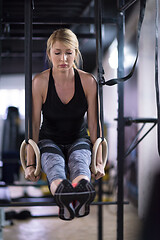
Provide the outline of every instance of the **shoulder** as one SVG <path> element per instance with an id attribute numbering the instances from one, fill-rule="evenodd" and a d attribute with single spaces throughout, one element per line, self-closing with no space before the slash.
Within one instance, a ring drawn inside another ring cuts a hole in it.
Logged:
<path id="1" fill-rule="evenodd" d="M 97 83 L 96 79 L 93 75 L 89 73 L 78 69 L 77 71 L 78 71 L 82 84 L 83 87 L 85 92 L 86 93 L 88 94 L 90 92 L 95 93 L 97 90 Z"/>
<path id="2" fill-rule="evenodd" d="M 44 71 L 38 74 L 37 73 L 33 79 L 32 84 L 32 92 L 34 99 L 35 99 L 41 98 L 43 103 L 44 102 L 46 97 L 48 86 L 49 79 L 50 69 L 48 69 Z"/>
<path id="3" fill-rule="evenodd" d="M 78 69 L 78 72 L 81 79 L 82 84 L 86 87 L 94 87 L 94 89 L 97 85 L 97 82 L 95 77 L 91 74 L 89 73 Z"/>
<path id="4" fill-rule="evenodd" d="M 38 82 L 38 84 L 41 83 L 41 84 L 48 81 L 49 79 L 49 77 L 50 69 L 48 69 L 44 71 L 35 75 L 33 79 L 33 83 L 37 84 Z"/>
<path id="5" fill-rule="evenodd" d="M 44 71 L 35 75 L 33 79 L 32 84 L 33 89 L 37 88 L 35 89 L 39 90 L 41 89 L 44 90 L 48 85 L 50 70 L 51 69 L 48 69 Z"/>
<path id="6" fill-rule="evenodd" d="M 91 82 L 96 83 L 96 78 L 90 73 L 83 71 L 79 69 L 77 69 L 78 72 L 82 81 L 87 81 Z"/>

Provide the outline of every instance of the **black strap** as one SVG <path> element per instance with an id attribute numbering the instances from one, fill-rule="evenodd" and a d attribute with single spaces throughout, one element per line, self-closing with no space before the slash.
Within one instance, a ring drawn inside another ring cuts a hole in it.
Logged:
<path id="1" fill-rule="evenodd" d="M 158 65 L 159 63 L 158 58 L 159 53 L 158 46 L 158 38 L 159 30 L 158 32 L 159 12 L 159 4 L 158 0 L 156 0 L 156 10 L 155 27 L 155 81 L 156 97 L 157 113 L 157 129 L 158 137 L 157 135 L 158 139 L 157 138 L 158 142 L 158 152 L 160 156 L 160 107 L 159 90 L 159 85 L 158 76 L 159 78 Z"/>
<path id="2" fill-rule="evenodd" d="M 122 78 L 118 78 L 109 80 L 105 82 L 104 76 L 104 72 L 102 64 L 102 56 L 103 52 L 102 43 L 102 39 L 101 28 L 102 24 L 101 7 L 101 1 L 95 0 L 95 18 L 96 38 L 96 45 L 97 55 L 96 53 L 97 58 L 98 74 L 98 91 L 97 95 L 100 102 L 100 117 L 99 114 L 99 105 L 97 108 L 97 113 L 98 116 L 97 125 L 98 132 L 97 135 L 98 138 L 100 134 L 99 121 L 99 116 L 102 127 L 102 139 L 104 139 L 104 130 L 103 107 L 103 92 L 102 85 L 106 85 L 111 86 L 125 81 L 132 77 L 133 74 L 135 69 L 138 58 L 139 48 L 139 42 L 141 29 L 144 17 L 145 10 L 146 4 L 146 0 L 140 0 L 140 11 L 138 24 L 137 35 L 137 53 L 135 61 L 130 73 L 126 76 Z"/>
<path id="3" fill-rule="evenodd" d="M 28 139 L 32 138 L 32 7 L 31 0 L 25 0 L 25 139 L 26 143 L 28 143 Z"/>
<path id="4" fill-rule="evenodd" d="M 126 81 L 131 78 L 134 72 L 138 58 L 139 50 L 139 42 L 141 29 L 144 17 L 145 10 L 146 6 L 146 0 L 140 0 L 140 11 L 138 24 L 137 33 L 137 53 L 135 61 L 131 70 L 129 74 L 126 76 L 122 78 L 117 78 L 111 79 L 105 82 L 100 83 L 103 85 L 105 85 L 112 86 L 116 84 L 121 83 L 125 81 Z"/>
<path id="5" fill-rule="evenodd" d="M 97 109 L 97 138 L 101 137 L 100 136 L 100 133 L 99 118 L 100 120 L 102 132 L 102 141 L 104 138 L 104 128 L 103 109 L 103 90 L 102 83 L 104 83 L 104 76 L 103 78 L 104 72 L 102 62 L 103 56 L 102 37 L 102 13 L 101 0 L 95 0 L 95 22 L 96 40 L 96 52 L 97 70 L 97 78 L 98 82 L 97 87 L 97 104 L 98 102 Z"/>

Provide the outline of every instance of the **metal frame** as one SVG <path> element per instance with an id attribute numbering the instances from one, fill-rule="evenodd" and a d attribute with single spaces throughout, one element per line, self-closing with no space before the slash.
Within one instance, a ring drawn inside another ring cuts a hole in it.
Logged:
<path id="1" fill-rule="evenodd" d="M 101 1 L 97 0 L 94 1 L 95 15 L 95 23 L 96 43 L 96 53 L 97 73 L 97 79 L 98 83 L 97 98 L 99 98 L 100 104 L 100 109 L 97 110 L 97 138 L 101 137 L 100 136 L 99 117 L 100 119 L 100 120 L 102 128 L 102 139 L 104 139 L 104 132 L 103 128 L 104 124 L 103 117 L 103 87 L 101 83 L 104 79 L 103 76 L 104 72 L 102 64 L 103 56 L 102 36 L 102 14 L 101 9 L 102 9 L 101 5 Z M 102 205 L 99 205 L 98 208 L 98 236 L 97 236 L 99 240 L 103 239 L 103 212 Z M 98 201 L 102 201 L 102 196 L 103 192 L 102 187 L 102 182 L 101 178 L 98 182 Z"/>
<path id="2" fill-rule="evenodd" d="M 129 125 L 128 126 L 132 124 L 133 123 L 143 123 L 141 127 L 138 131 L 136 135 L 135 136 L 135 137 L 125 153 L 125 157 L 124 155 L 125 159 L 137 146 L 148 134 L 156 125 L 157 123 L 157 119 L 151 118 L 153 119 L 145 118 L 132 119 L 130 118 L 126 118 L 124 119 L 125 121 L 125 125 Z M 140 134 L 144 128 L 146 124 L 147 123 L 151 123 L 152 125 L 143 135 L 138 141 L 138 138 Z"/>
<path id="3" fill-rule="evenodd" d="M 45 19 L 43 22 L 39 21 L 36 21 L 31 24 L 36 25 L 62 25 L 62 23 L 65 24 L 94 24 L 95 20 L 95 18 L 93 17 L 65 17 L 61 18 L 55 17 L 54 16 L 49 20 L 45 21 Z M 8 24 L 23 25 L 25 24 L 24 19 L 17 19 L 17 21 L 13 21 L 12 19 L 9 20 L 5 22 L 4 23 L 2 19 L 2 24 Z M 104 17 L 102 20 L 102 23 L 106 23 L 115 24 L 116 20 L 117 19 Z"/>
<path id="4" fill-rule="evenodd" d="M 39 206 L 57 206 L 55 202 L 50 202 L 46 201 L 40 202 L 39 201 L 29 202 L 30 201 L 26 202 L 25 201 L 23 202 L 16 202 L 12 201 L 8 203 L 0 203 L 0 207 L 22 207 L 26 206 L 30 207 Z M 118 203 L 117 201 L 113 202 L 98 202 L 100 201 L 91 203 L 91 205 L 95 206 L 110 205 L 117 205 Z M 129 204 L 129 202 L 125 201 L 127 202 L 123 202 L 123 204 Z"/>
<path id="5" fill-rule="evenodd" d="M 2 8 L 3 4 L 2 0 L 0 0 L 0 76 L 1 78 L 1 73 L 2 69 L 1 71 L 2 65 L 2 61 L 1 57 L 2 53 L 2 39 L 1 41 L 2 33 L 2 20 L 1 22 L 2 16 Z"/>
<path id="6" fill-rule="evenodd" d="M 118 203 L 117 208 L 117 240 L 123 240 L 123 234 L 124 222 L 123 211 L 124 213 L 123 204 L 124 188 L 123 184 L 124 166 L 124 114 L 124 83 L 119 83 L 118 86 L 118 150 L 117 154 L 118 180 L 118 188 L 117 199 Z M 124 41 L 125 21 L 125 15 L 123 12 L 119 12 L 118 15 L 118 27 L 117 25 L 118 30 L 117 34 L 118 46 L 118 68 L 117 72 L 118 78 L 120 78 L 124 76 Z M 117 4 L 117 8 L 120 9 L 124 4 L 124 0 L 119 0 Z"/>
<path id="7" fill-rule="evenodd" d="M 25 0 L 25 22 L 22 21 L 14 23 L 10 20 L 10 24 L 25 24 L 25 86 L 26 91 L 25 96 L 25 101 L 29 104 L 25 104 L 25 113 L 26 111 L 25 124 L 26 134 L 25 139 L 27 143 L 29 138 L 32 138 L 32 125 L 31 121 L 32 111 L 31 107 L 32 105 L 32 39 L 32 24 L 43 24 L 45 23 L 37 22 L 32 23 L 32 0 Z M 118 210 L 120 207 L 121 211 L 118 211 L 118 230 L 117 234 L 121 234 L 123 231 L 123 226 L 122 222 L 123 216 L 123 209 L 122 207 L 124 203 L 122 199 L 123 199 L 122 195 L 122 191 L 119 192 L 118 202 L 102 202 L 102 182 L 100 179 L 99 184 L 99 188 L 98 192 L 99 192 L 98 202 L 91 204 L 94 205 L 98 205 L 98 220 L 97 218 L 98 226 L 98 240 L 103 240 L 103 216 L 102 205 L 118 204 Z M 117 24 L 117 19 L 113 19 L 105 18 L 101 19 L 101 1 L 95 0 L 95 5 L 99 15 L 98 14 L 99 21 L 97 24 L 97 30 L 98 32 L 96 38 L 99 39 L 97 47 L 97 56 L 99 63 L 98 75 L 99 73 L 102 80 L 103 71 L 102 66 L 102 58 L 103 50 L 102 52 L 101 31 L 101 24 L 106 23 L 110 24 L 111 23 Z M 85 23 L 91 24 L 95 23 L 95 18 L 86 18 L 78 18 L 74 19 L 66 18 L 60 20 L 56 18 L 57 19 L 53 19 L 53 17 L 51 22 L 46 22 L 45 24 L 58 24 L 59 22 L 70 23 Z M 40 202 L 33 202 L 35 203 L 28 202 L 22 203 L 10 202 L 12 203 L 0 204 L 0 207 L 27 206 L 54 206 L 56 203 Z M 122 30 L 123 25 L 121 25 L 121 13 L 120 15 L 118 23 L 119 32 L 119 36 L 121 36 Z M 122 54 L 120 50 L 124 47 L 121 43 L 121 37 L 119 37 L 119 48 L 120 56 Z M 122 119 L 121 104 L 119 104 L 119 120 Z M 123 97 L 121 91 L 122 91 L 120 86 L 119 94 L 120 98 L 119 103 L 122 101 Z M 102 94 L 102 86 L 100 86 L 101 104 L 103 104 L 102 99 L 103 95 Z M 123 182 L 122 178 L 123 172 L 119 177 L 119 182 Z M 121 120 L 118 123 L 120 130 L 121 126 Z M 119 74 L 123 75 L 123 71 L 119 71 Z M 120 183 L 118 187 L 123 187 Z M 119 62 L 121 62 L 121 56 L 120 58 Z M 2 37 L 0 40 L 4 40 Z M 117 239 L 123 239 L 122 237 Z M 19 38 L 23 40 L 24 38 Z M 103 111 L 100 112 L 103 114 Z M 100 117 L 103 119 L 103 116 Z M 121 136 L 118 137 L 121 138 Z"/>

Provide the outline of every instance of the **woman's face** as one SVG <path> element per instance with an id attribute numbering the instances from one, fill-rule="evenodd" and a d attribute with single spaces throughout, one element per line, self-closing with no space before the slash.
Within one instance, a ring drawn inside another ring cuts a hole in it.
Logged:
<path id="1" fill-rule="evenodd" d="M 73 67 L 75 56 L 75 49 L 68 48 L 68 47 L 64 45 L 61 41 L 56 41 L 53 45 L 50 51 L 49 58 L 53 65 L 54 69 L 56 69 L 60 71 L 64 71 L 68 70 Z"/>

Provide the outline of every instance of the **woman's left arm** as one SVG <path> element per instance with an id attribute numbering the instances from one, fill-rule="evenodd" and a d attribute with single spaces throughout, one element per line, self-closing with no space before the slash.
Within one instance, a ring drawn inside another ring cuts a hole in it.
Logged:
<path id="1" fill-rule="evenodd" d="M 97 98 L 97 83 L 95 79 L 90 75 L 87 78 L 86 90 L 86 94 L 88 103 L 88 110 L 87 115 L 89 134 L 90 132 L 90 138 L 93 146 L 97 138 Z M 105 175 L 103 163 L 102 158 L 102 146 L 101 143 L 97 152 L 96 165 L 97 170 L 97 174 L 95 175 L 93 174 L 96 180 L 104 176 Z M 101 131 L 101 126 L 100 121 L 99 119 L 100 133 L 100 137 L 102 136 Z"/>

